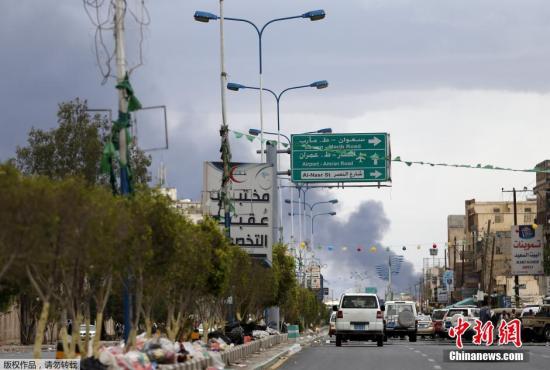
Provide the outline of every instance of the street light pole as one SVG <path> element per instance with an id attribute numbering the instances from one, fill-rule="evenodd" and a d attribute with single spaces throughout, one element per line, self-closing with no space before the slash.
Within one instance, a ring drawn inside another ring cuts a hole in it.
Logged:
<path id="1" fill-rule="evenodd" d="M 249 24 L 254 28 L 258 36 L 259 46 L 259 74 L 260 108 L 260 130 L 261 128 L 260 137 L 261 147 L 260 151 L 261 155 L 261 161 L 263 164 L 264 156 L 263 128 L 264 130 L 263 120 L 263 46 L 262 42 L 265 29 L 271 24 L 276 22 L 301 18 L 308 18 L 312 21 L 320 20 L 325 18 L 325 14 L 324 10 L 315 10 L 299 15 L 273 19 L 265 23 L 260 29 L 254 22 L 241 18 L 225 17 L 226 20 L 242 22 Z M 194 16 L 195 20 L 202 22 L 208 22 L 211 20 L 217 20 L 219 17 L 211 13 L 201 11 L 197 11 Z"/>

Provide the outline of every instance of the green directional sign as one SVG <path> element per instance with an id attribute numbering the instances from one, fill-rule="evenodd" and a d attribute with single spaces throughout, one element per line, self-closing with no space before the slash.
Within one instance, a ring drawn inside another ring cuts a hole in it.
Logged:
<path id="1" fill-rule="evenodd" d="M 328 183 L 351 182 L 382 182 L 391 181 L 390 166 L 390 152 L 389 133 L 361 133 L 359 134 L 300 134 L 292 135 L 291 142 L 291 178 L 293 182 L 304 183 Z"/>

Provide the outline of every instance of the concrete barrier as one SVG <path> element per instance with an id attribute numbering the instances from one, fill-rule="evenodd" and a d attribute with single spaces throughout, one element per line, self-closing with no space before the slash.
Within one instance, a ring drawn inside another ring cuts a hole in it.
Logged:
<path id="1" fill-rule="evenodd" d="M 247 357 L 254 353 L 267 349 L 271 347 L 288 341 L 288 334 L 281 334 L 279 335 L 274 335 L 230 348 L 220 353 L 222 360 L 226 365 L 230 365 Z M 209 358 L 203 359 L 196 359 L 172 365 L 160 365 L 159 370 L 203 370 L 212 365 L 212 358 Z"/>

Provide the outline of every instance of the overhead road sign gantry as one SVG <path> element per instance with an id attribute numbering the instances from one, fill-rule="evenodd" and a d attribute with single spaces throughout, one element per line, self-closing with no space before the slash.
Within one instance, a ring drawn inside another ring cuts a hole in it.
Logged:
<path id="1" fill-rule="evenodd" d="M 344 134 L 296 134 L 291 136 L 291 178 L 294 183 L 332 183 L 355 182 L 386 182 L 391 181 L 390 138 L 388 133 L 349 133 Z"/>

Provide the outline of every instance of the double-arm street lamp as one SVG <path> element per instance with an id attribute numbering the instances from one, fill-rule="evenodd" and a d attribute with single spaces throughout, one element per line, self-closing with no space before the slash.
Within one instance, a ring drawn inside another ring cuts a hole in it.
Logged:
<path id="1" fill-rule="evenodd" d="M 273 95 L 276 101 L 277 113 L 277 134 L 278 136 L 277 141 L 280 141 L 279 135 L 280 137 L 280 101 L 282 97 L 287 91 L 305 88 L 312 87 L 319 89 L 323 89 L 328 87 L 328 81 L 324 80 L 320 80 L 306 85 L 301 85 L 287 88 L 283 90 L 278 94 L 271 90 L 263 87 L 263 91 L 267 91 Z M 227 84 L 227 89 L 234 91 L 238 91 L 242 89 L 261 90 L 257 87 L 252 87 L 236 83 L 231 82 Z M 262 130 L 260 130 L 260 135 L 262 135 Z"/>
<path id="2" fill-rule="evenodd" d="M 281 228 L 283 223 L 282 220 L 282 198 L 281 193 L 282 185 L 279 179 L 279 184 L 278 188 L 279 194 L 279 212 L 280 222 Z M 290 146 L 291 143 L 290 138 L 286 135 L 279 132 L 272 132 L 264 131 L 263 134 L 275 135 L 284 137 L 287 141 Z M 326 133 L 332 133 L 332 128 L 323 128 L 315 131 L 305 132 L 305 134 Z M 258 136 L 261 134 L 261 130 L 254 128 L 248 129 L 249 135 Z M 294 227 L 292 218 L 291 229 L 291 235 L 292 237 L 291 242 L 294 242 L 293 237 L 294 233 L 293 228 Z M 291 198 L 293 197 L 293 193 L 291 188 L 290 193 Z M 282 229 L 281 229 L 280 233 L 283 234 Z"/>
<path id="3" fill-rule="evenodd" d="M 310 216 L 312 220 L 311 237 L 313 240 L 313 210 L 315 206 L 323 204 L 334 204 L 338 203 L 338 199 L 334 199 L 327 201 L 322 201 L 311 204 L 307 202 L 303 201 L 297 201 L 289 199 L 285 199 L 285 203 L 291 205 L 291 213 L 288 214 L 291 216 L 291 224 L 292 228 L 291 233 L 293 238 L 293 216 L 296 215 L 300 216 L 299 221 L 300 221 L 299 225 L 300 233 L 300 242 L 301 240 L 301 234 L 302 230 L 301 215 L 309 216 L 304 213 L 294 213 L 294 210 L 292 206 L 294 204 L 304 205 L 304 212 L 305 210 L 305 206 L 308 206 L 310 213 L 309 218 Z"/>
<path id="4" fill-rule="evenodd" d="M 259 65 L 260 115 L 260 125 L 261 131 L 260 135 L 261 147 L 261 160 L 263 163 L 263 156 L 264 152 L 263 147 L 263 96 L 263 56 L 262 39 L 264 32 L 269 25 L 276 22 L 302 18 L 305 19 L 309 19 L 312 21 L 322 20 L 326 15 L 324 10 L 313 10 L 300 15 L 278 18 L 273 19 L 264 24 L 262 27 L 258 27 L 256 24 L 249 20 L 240 18 L 224 17 L 224 20 L 234 21 L 247 23 L 253 27 L 257 33 L 259 42 Z M 202 11 L 196 11 L 194 17 L 196 21 L 207 23 L 211 20 L 218 20 L 220 17 L 214 14 Z"/>
<path id="5" fill-rule="evenodd" d="M 304 134 L 327 133 L 329 134 L 332 133 L 332 129 L 330 128 L 322 128 L 324 129 L 315 130 L 317 131 L 304 132 Z M 264 134 L 275 135 L 279 135 L 286 139 L 289 145 L 291 144 L 291 139 L 286 135 L 281 133 L 275 132 L 263 131 Z M 248 131 L 249 134 L 255 136 L 259 136 L 262 130 L 254 128 L 250 128 Z"/>
<path id="6" fill-rule="evenodd" d="M 314 222 L 316 217 L 321 216 L 327 215 L 328 216 L 335 216 L 337 212 L 328 212 L 320 213 L 313 215 L 314 214 L 288 212 L 289 217 L 290 216 L 294 214 L 300 216 L 309 217 L 311 220 L 311 233 L 310 235 L 311 247 L 314 247 Z M 317 204 L 326 203 L 336 203 L 337 201 L 335 200 L 336 202 L 328 201 L 330 202 L 320 202 Z"/>

